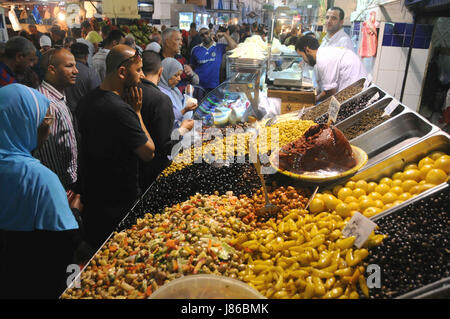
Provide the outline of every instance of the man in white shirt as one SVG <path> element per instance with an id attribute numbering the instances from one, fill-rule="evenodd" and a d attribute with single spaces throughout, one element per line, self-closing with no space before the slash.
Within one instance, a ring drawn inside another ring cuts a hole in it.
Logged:
<path id="1" fill-rule="evenodd" d="M 335 94 L 360 79 L 368 76 L 359 57 L 353 51 L 340 47 L 319 47 L 318 40 L 310 36 L 303 36 L 296 42 L 296 50 L 298 54 L 302 56 L 303 60 L 311 66 L 315 66 L 317 73 L 317 82 L 323 90 L 316 98 L 317 103 Z"/>
<path id="2" fill-rule="evenodd" d="M 124 35 L 121 31 L 117 30 L 112 30 L 104 41 L 104 47 L 100 49 L 93 57 L 93 69 L 97 71 L 101 81 L 103 81 L 105 77 L 106 73 L 106 58 L 111 49 L 115 46 L 119 44 L 123 44 L 125 40 Z"/>
<path id="3" fill-rule="evenodd" d="M 322 40 L 320 47 L 342 47 L 346 48 L 355 52 L 355 48 L 353 43 L 350 37 L 344 30 L 343 25 L 345 16 L 344 12 L 341 8 L 337 7 L 333 7 L 327 10 L 326 17 L 326 24 L 327 34 Z"/>

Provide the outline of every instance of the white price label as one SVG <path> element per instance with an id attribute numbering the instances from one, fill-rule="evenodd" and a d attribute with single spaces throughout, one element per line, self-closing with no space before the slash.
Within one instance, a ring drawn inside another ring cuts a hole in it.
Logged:
<path id="1" fill-rule="evenodd" d="M 367 105 L 370 105 L 379 99 L 380 95 L 378 91 L 369 101 Z"/>
<path id="2" fill-rule="evenodd" d="M 384 110 L 384 114 L 389 115 L 391 115 L 394 110 L 396 109 L 399 104 L 399 103 L 394 97 L 392 100 L 387 106 Z"/>
<path id="3" fill-rule="evenodd" d="M 330 123 L 331 120 L 333 123 L 336 123 L 338 115 L 341 105 L 337 99 L 333 96 L 332 95 L 328 111 L 329 118 L 328 116 L 329 125 Z"/>
<path id="4" fill-rule="evenodd" d="M 358 212 L 356 212 L 347 224 L 342 233 L 346 238 L 352 236 L 356 237 L 354 244 L 359 249 L 367 240 L 371 233 L 377 225 L 372 221 Z"/>

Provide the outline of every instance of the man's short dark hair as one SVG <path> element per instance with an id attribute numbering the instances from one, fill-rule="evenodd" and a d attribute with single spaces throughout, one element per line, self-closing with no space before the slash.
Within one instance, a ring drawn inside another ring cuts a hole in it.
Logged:
<path id="1" fill-rule="evenodd" d="M 86 29 L 90 29 L 91 27 L 91 25 L 89 21 L 86 20 L 82 22 L 81 25 L 81 29 L 85 28 Z"/>
<path id="2" fill-rule="evenodd" d="M 71 53 L 73 54 L 76 59 L 83 58 L 89 55 L 89 48 L 86 44 L 78 42 L 75 43 L 73 43 L 70 48 Z"/>
<path id="3" fill-rule="evenodd" d="M 342 22 L 343 18 L 344 20 L 345 14 L 342 8 L 333 6 L 334 7 L 332 7 L 327 10 L 338 11 L 339 13 L 339 17 Z"/>
<path id="4" fill-rule="evenodd" d="M 125 36 L 124 35 L 120 30 L 111 30 L 108 36 L 105 40 L 105 45 L 111 44 L 114 41 L 120 42 L 121 38 Z"/>
<path id="5" fill-rule="evenodd" d="M 5 55 L 7 58 L 14 59 L 18 53 L 23 54 L 21 55 L 26 56 L 37 50 L 31 41 L 23 37 L 19 36 L 14 36 L 8 40 L 5 46 Z"/>
<path id="6" fill-rule="evenodd" d="M 81 38 L 82 36 L 81 29 L 79 28 L 74 27 L 76 28 L 72 28 L 72 36 L 76 39 Z"/>
<path id="7" fill-rule="evenodd" d="M 151 51 L 144 51 L 143 56 L 142 54 L 143 66 L 143 71 L 145 75 L 150 74 L 154 75 L 155 74 L 160 70 L 161 66 L 161 59 L 158 53 Z"/>
<path id="8" fill-rule="evenodd" d="M 102 34 L 106 36 L 104 37 L 107 37 L 111 31 L 111 26 L 107 25 L 104 25 L 101 29 Z"/>
<path id="9" fill-rule="evenodd" d="M 190 29 L 195 29 L 196 31 L 197 27 L 196 23 L 192 22 L 190 25 Z"/>
<path id="10" fill-rule="evenodd" d="M 318 40 L 315 38 L 311 36 L 301 36 L 297 41 L 295 45 L 295 47 L 296 51 L 305 52 L 306 52 L 306 47 L 308 47 L 312 50 L 317 50 L 319 47 L 320 46 Z"/>

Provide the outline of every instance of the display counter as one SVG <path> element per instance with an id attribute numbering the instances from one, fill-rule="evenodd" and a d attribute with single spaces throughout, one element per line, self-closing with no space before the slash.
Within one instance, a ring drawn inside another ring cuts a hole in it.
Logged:
<path id="1" fill-rule="evenodd" d="M 282 210 L 271 216 L 259 217 L 257 212 L 265 203 L 260 181 L 250 160 L 251 153 L 247 143 L 255 137 L 259 154 L 270 154 L 274 146 L 267 138 L 277 129 L 281 145 L 297 140 L 327 112 L 326 101 L 305 111 L 299 120 L 298 112 L 279 116 L 267 127 L 267 119 L 251 124 L 229 136 L 213 139 L 182 154 L 186 162 L 173 162 L 148 189 L 80 274 L 81 288 L 69 287 L 61 298 L 147 298 L 161 286 L 179 277 L 198 274 L 212 274 L 238 279 L 254 288 L 267 298 L 375 298 L 448 297 L 449 265 L 449 210 L 450 136 L 376 86 L 364 88 L 362 80 L 337 95 L 345 115 L 336 123 L 352 145 L 357 145 L 367 153 L 369 159 L 366 165 L 354 174 L 341 179 L 318 184 L 293 179 L 278 173 L 265 176 L 270 201 Z M 356 211 L 379 225 L 362 247 L 353 246 L 355 237 L 346 237 L 341 233 Z M 366 276 L 369 265 L 379 265 L 381 273 L 381 285 L 368 289 Z M 316 185 L 320 189 L 305 211 L 306 205 Z M 388 111 L 388 117 L 372 116 L 378 110 Z M 216 155 L 215 162 L 205 161 L 205 153 Z M 217 165 L 221 153 L 232 156 Z M 232 147 L 232 153 L 227 153 L 217 145 Z M 214 152 L 207 147 L 215 144 Z"/>

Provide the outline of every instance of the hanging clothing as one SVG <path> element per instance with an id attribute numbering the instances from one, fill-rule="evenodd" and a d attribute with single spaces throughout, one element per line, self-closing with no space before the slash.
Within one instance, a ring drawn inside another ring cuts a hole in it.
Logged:
<path id="1" fill-rule="evenodd" d="M 361 39 L 361 43 L 358 54 L 362 58 L 375 57 L 377 50 L 377 33 L 375 17 L 374 12 L 371 12 L 369 20 L 364 22 L 361 33 L 362 37 Z"/>

